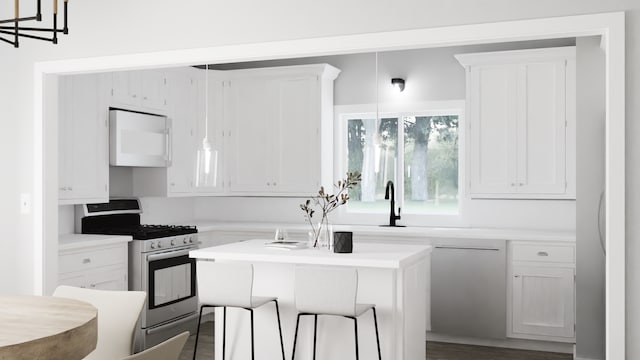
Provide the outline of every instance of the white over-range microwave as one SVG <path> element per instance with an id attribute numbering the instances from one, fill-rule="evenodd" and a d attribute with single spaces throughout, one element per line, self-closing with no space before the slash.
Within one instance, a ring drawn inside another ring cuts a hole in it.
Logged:
<path id="1" fill-rule="evenodd" d="M 172 139 L 171 120 L 165 116 L 115 109 L 111 109 L 109 113 L 110 129 L 110 165 L 117 166 L 158 167 L 167 167 L 171 165 L 172 157 Z"/>

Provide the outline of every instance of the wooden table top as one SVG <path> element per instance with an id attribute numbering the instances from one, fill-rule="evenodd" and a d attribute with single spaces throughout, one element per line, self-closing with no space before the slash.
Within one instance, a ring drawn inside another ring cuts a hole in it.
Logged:
<path id="1" fill-rule="evenodd" d="M 40 296 L 0 296 L 0 360 L 37 359 L 82 359 L 96 348 L 97 340 L 97 309 L 86 302 L 64 298 Z"/>

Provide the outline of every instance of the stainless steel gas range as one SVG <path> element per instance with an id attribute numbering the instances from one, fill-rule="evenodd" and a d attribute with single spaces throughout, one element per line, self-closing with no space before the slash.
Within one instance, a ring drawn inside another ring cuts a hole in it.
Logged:
<path id="1" fill-rule="evenodd" d="M 149 225 L 140 225 L 141 206 L 137 199 L 116 199 L 106 203 L 83 205 L 83 215 L 80 220 L 82 233 L 89 234 L 130 235 L 135 239 L 129 244 L 129 290 L 145 291 L 148 295 L 145 308 L 141 315 L 139 331 L 136 335 L 136 351 L 144 350 L 186 330 L 194 333 L 197 326 L 197 312 L 196 270 L 195 259 L 189 258 L 188 252 L 198 247 L 197 228 L 190 226 Z"/>

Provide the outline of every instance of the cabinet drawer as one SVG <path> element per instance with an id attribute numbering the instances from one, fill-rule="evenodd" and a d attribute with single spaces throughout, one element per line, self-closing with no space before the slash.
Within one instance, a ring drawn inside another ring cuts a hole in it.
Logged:
<path id="1" fill-rule="evenodd" d="M 127 255 L 124 247 L 118 246 L 119 247 L 106 248 L 80 252 L 63 254 L 60 255 L 59 272 L 64 273 L 89 269 L 102 266 L 123 264 L 127 264 Z"/>
<path id="2" fill-rule="evenodd" d="M 554 245 L 544 244 L 512 244 L 512 261 L 519 261 L 542 262 L 563 263 L 575 263 L 575 252 L 573 246 Z"/>

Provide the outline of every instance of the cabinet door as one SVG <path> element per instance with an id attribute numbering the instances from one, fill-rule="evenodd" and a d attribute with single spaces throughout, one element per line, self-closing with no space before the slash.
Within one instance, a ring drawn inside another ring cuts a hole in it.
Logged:
<path id="1" fill-rule="evenodd" d="M 112 89 L 111 93 L 112 97 L 112 103 L 118 105 L 123 105 L 136 106 L 140 104 L 141 83 L 140 72 L 138 71 L 121 71 L 112 73 Z"/>
<path id="2" fill-rule="evenodd" d="M 525 335 L 560 337 L 571 338 L 575 336 L 574 326 L 575 322 L 574 275 L 574 268 L 557 268 L 537 266 L 521 266 L 515 265 L 513 269 L 512 304 L 512 333 Z"/>
<path id="3" fill-rule="evenodd" d="M 169 106 L 172 134 L 171 164 L 168 170 L 168 193 L 190 193 L 193 187 L 194 175 L 194 166 L 196 158 L 195 154 L 194 131 L 196 113 L 196 99 L 197 95 L 195 81 L 190 77 L 173 73 L 168 76 L 170 106 Z"/>
<path id="4" fill-rule="evenodd" d="M 106 200 L 108 196 L 108 130 L 107 111 L 103 100 L 106 96 L 106 89 L 100 75 L 80 75 L 69 78 L 70 84 L 65 95 L 68 107 L 67 118 L 61 122 L 60 134 L 64 134 L 60 140 L 69 143 L 63 145 L 64 153 L 59 157 L 65 157 L 62 164 L 66 166 L 70 179 L 71 186 L 63 193 L 62 199 L 69 200 L 65 203 L 83 202 L 90 199 L 95 200 Z"/>
<path id="5" fill-rule="evenodd" d="M 274 143 L 273 136 L 275 123 L 274 118 L 274 102 L 275 98 L 269 79 L 256 77 L 230 81 L 227 86 L 229 115 L 228 122 L 228 154 L 227 171 L 229 175 L 229 191 L 234 192 L 261 192 L 265 193 L 273 191 L 273 181 L 271 177 L 273 160 Z"/>
<path id="6" fill-rule="evenodd" d="M 140 105 L 145 108 L 159 110 L 162 112 L 165 110 L 167 101 L 166 100 L 167 95 L 166 94 L 167 80 L 163 71 L 153 70 L 147 70 L 143 71 L 139 71 L 140 75 L 139 75 L 141 83 L 141 94 Z"/>
<path id="7" fill-rule="evenodd" d="M 517 191 L 521 193 L 542 194 L 561 194 L 565 192 L 566 188 L 565 168 L 566 154 L 565 146 L 566 110 L 565 100 L 566 88 L 565 61 L 555 61 L 524 64 L 519 66 L 518 73 L 518 126 L 518 148 Z"/>
<path id="8" fill-rule="evenodd" d="M 87 287 L 86 277 L 84 273 L 69 273 L 67 274 L 60 274 L 58 282 L 58 285 L 64 285 L 83 288 Z"/>
<path id="9" fill-rule="evenodd" d="M 60 76 L 59 81 L 58 138 L 58 158 L 59 200 L 71 199 L 70 189 L 72 188 L 73 175 L 73 163 L 72 159 L 73 149 L 73 130 L 72 108 L 73 104 L 72 81 L 69 76 Z"/>
<path id="10" fill-rule="evenodd" d="M 113 290 L 124 291 L 128 290 L 127 272 L 125 268 L 116 268 L 107 270 L 101 269 L 97 269 L 88 273 L 86 281 L 88 288 L 102 290 Z"/>
<path id="11" fill-rule="evenodd" d="M 517 69 L 515 65 L 502 65 L 498 66 L 484 66 L 472 67 L 468 75 L 470 79 L 468 83 L 470 107 L 469 125 L 470 129 L 471 190 L 472 196 L 476 194 L 506 194 L 515 192 L 516 168 L 516 106 L 517 102 L 516 91 Z"/>
<path id="12" fill-rule="evenodd" d="M 317 76 L 301 76 L 279 79 L 274 82 L 274 92 L 277 97 L 273 140 L 276 145 L 276 155 L 275 162 L 272 167 L 272 182 L 275 191 L 282 193 L 295 193 L 307 195 L 316 192 L 320 184 L 320 108 L 319 81 Z"/>

